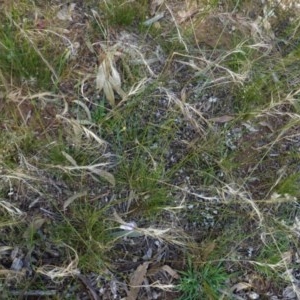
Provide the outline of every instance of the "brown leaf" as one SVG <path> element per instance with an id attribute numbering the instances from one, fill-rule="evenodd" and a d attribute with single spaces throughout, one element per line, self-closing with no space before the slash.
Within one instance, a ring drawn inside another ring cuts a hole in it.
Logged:
<path id="1" fill-rule="evenodd" d="M 136 300 L 140 289 L 140 287 L 144 280 L 146 276 L 148 267 L 149 266 L 149 262 L 146 262 L 141 265 L 140 264 L 131 277 L 130 282 L 130 289 L 127 293 L 127 297 L 126 300 Z"/>
<path id="2" fill-rule="evenodd" d="M 165 271 L 172 277 L 176 279 L 179 279 L 180 277 L 177 272 L 170 267 L 171 266 L 165 265 L 161 268 L 161 269 Z"/>

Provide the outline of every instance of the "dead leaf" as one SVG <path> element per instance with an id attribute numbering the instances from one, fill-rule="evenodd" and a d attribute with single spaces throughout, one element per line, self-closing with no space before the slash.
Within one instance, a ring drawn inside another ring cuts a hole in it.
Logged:
<path id="1" fill-rule="evenodd" d="M 184 87 L 181 91 L 181 101 L 184 103 L 186 103 L 187 98 L 186 87 Z"/>
<path id="2" fill-rule="evenodd" d="M 258 130 L 253 126 L 247 122 L 243 122 L 242 125 L 245 126 L 245 127 L 249 132 L 254 133 L 252 132 L 257 132 L 260 130 Z"/>
<path id="3" fill-rule="evenodd" d="M 148 269 L 147 274 L 150 277 L 154 276 L 159 272 L 161 271 L 161 266 L 156 263 L 157 264 L 152 264 L 150 268 Z"/>
<path id="4" fill-rule="evenodd" d="M 0 249 L 0 256 L 1 258 L 1 254 L 6 254 L 6 252 L 11 250 L 14 248 L 10 246 L 1 246 Z"/>
<path id="5" fill-rule="evenodd" d="M 78 193 L 70 197 L 64 202 L 63 206 L 63 210 L 64 210 L 75 200 L 79 198 L 83 197 L 87 195 L 87 193 L 85 190 L 84 192 Z"/>
<path id="6" fill-rule="evenodd" d="M 122 90 L 121 85 L 121 79 L 120 75 L 115 66 L 113 59 L 113 54 L 111 53 L 107 53 L 106 55 L 99 66 L 98 71 L 96 77 L 96 87 L 99 92 L 103 91 L 105 95 L 111 106 L 115 106 L 115 98 L 114 91 L 118 94 L 123 98 L 126 96 L 126 93 Z"/>
<path id="7" fill-rule="evenodd" d="M 178 12 L 179 19 L 178 22 L 179 24 L 182 23 L 193 16 L 198 12 L 198 9 L 194 8 L 189 9 L 188 11 L 184 10 Z"/>
<path id="8" fill-rule="evenodd" d="M 178 273 L 169 266 L 168 265 L 164 265 L 161 269 L 165 271 L 172 277 L 175 279 L 179 279 L 180 277 Z"/>
<path id="9" fill-rule="evenodd" d="M 234 119 L 234 117 L 229 115 L 226 115 L 222 116 L 209 119 L 208 121 L 214 122 L 217 123 L 226 123 Z"/>
<path id="10" fill-rule="evenodd" d="M 258 123 L 261 124 L 259 125 L 266 127 L 272 132 L 274 132 L 274 129 L 270 123 L 263 121 Z"/>
<path id="11" fill-rule="evenodd" d="M 116 181 L 114 175 L 110 173 L 107 171 L 101 169 L 95 168 L 91 168 L 93 167 L 89 168 L 89 170 L 93 173 L 98 175 L 107 181 L 113 186 L 117 185 L 116 184 Z"/>
<path id="12" fill-rule="evenodd" d="M 241 283 L 238 283 L 231 287 L 231 291 L 234 292 L 238 292 L 244 290 L 246 290 L 252 288 L 252 285 L 248 283 L 244 282 L 239 282 Z"/>
<path id="13" fill-rule="evenodd" d="M 152 0 L 150 4 L 150 16 L 153 16 L 155 13 L 158 7 L 162 5 L 164 2 L 164 0 Z"/>
<path id="14" fill-rule="evenodd" d="M 88 120 L 92 122 L 92 118 L 91 113 L 87 105 L 82 102 L 79 100 L 73 100 L 73 103 L 75 103 L 82 107 L 84 110 L 88 118 Z"/>
<path id="15" fill-rule="evenodd" d="M 77 166 L 77 164 L 75 160 L 74 160 L 72 156 L 63 151 L 61 151 L 62 155 L 74 166 Z"/>
<path id="16" fill-rule="evenodd" d="M 57 13 L 57 15 L 56 15 L 59 20 L 65 21 L 67 20 L 72 21 L 72 15 L 76 5 L 75 3 L 69 3 L 71 4 L 63 5 L 62 7 Z"/>
<path id="17" fill-rule="evenodd" d="M 133 231 L 137 226 L 136 222 L 132 221 L 132 222 L 127 223 L 123 225 L 120 225 L 120 229 L 122 229 L 128 231 Z"/>
<path id="18" fill-rule="evenodd" d="M 4 208 L 11 216 L 15 217 L 19 217 L 23 215 L 23 212 L 20 210 L 15 206 L 9 202 L 3 200 L 1 201 L 0 202 L 0 207 Z"/>
<path id="19" fill-rule="evenodd" d="M 34 219 L 24 233 L 23 236 L 25 239 L 29 239 L 32 235 L 36 233 L 36 231 L 42 227 L 46 220 L 45 218 L 38 218 Z"/>
<path id="20" fill-rule="evenodd" d="M 127 293 L 127 297 L 126 300 L 135 300 L 137 299 L 141 284 L 142 284 L 146 276 L 148 267 L 150 262 L 144 262 L 143 264 L 138 266 L 138 267 L 135 271 L 131 277 L 130 282 L 130 289 Z"/>

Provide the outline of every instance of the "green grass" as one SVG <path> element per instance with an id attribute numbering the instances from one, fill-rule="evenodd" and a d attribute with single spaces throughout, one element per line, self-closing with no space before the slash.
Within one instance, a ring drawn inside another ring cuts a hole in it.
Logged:
<path id="1" fill-rule="evenodd" d="M 101 287 L 117 287 L 117 297 L 127 298 L 127 291 L 132 291 L 132 278 L 149 262 L 144 276 L 150 283 L 146 290 L 142 283 L 136 299 L 143 298 L 146 292 L 159 292 L 162 298 L 192 299 L 217 299 L 230 296 L 232 287 L 238 282 L 259 278 L 264 282 L 271 282 L 270 291 L 252 289 L 263 297 L 269 292 L 282 295 L 284 288 L 292 283 L 281 275 L 296 267 L 292 260 L 282 261 L 283 257 L 296 256 L 298 232 L 297 222 L 300 178 L 298 165 L 299 155 L 299 81 L 297 77 L 299 53 L 299 18 L 285 22 L 293 12 L 284 12 L 276 19 L 267 19 L 275 33 L 275 38 L 260 22 L 253 24 L 252 12 L 262 14 L 250 1 L 230 1 L 221 7 L 217 1 L 197 1 L 198 10 L 187 16 L 191 9 L 182 3 L 167 1 L 155 9 L 166 14 L 158 23 L 146 28 L 143 23 L 150 16 L 148 1 L 91 1 L 81 6 L 75 5 L 71 20 L 58 20 L 57 13 L 61 8 L 50 1 L 47 5 L 18 1 L 1 12 L 0 41 L 0 226 L 1 233 L 0 262 L 2 274 L 10 272 L 14 252 L 30 263 L 23 268 L 33 275 L 12 279 L 6 274 L 0 281 L 0 291 L 8 300 L 10 291 L 37 291 L 58 290 L 56 298 L 82 296 L 87 290 L 81 279 L 96 278 L 89 286 L 96 294 Z M 116 91 L 119 84 L 124 93 L 114 93 L 115 104 L 109 102 L 104 93 L 96 90 L 95 80 L 98 67 L 105 55 L 110 55 L 116 70 L 106 70 L 114 79 L 106 77 L 106 88 Z M 197 27 L 211 15 L 212 21 L 208 37 L 218 39 L 199 45 L 196 39 Z M 79 42 L 79 56 L 68 59 L 65 53 L 70 43 Z M 113 288 L 105 289 L 103 297 L 114 298 Z M 220 22 L 227 26 L 218 34 Z M 153 288 L 159 278 L 161 286 Z M 45 28 L 37 28 L 42 20 Z M 173 291 L 165 291 L 172 284 Z"/>
<path id="2" fill-rule="evenodd" d="M 178 299 L 182 300 L 184 299 L 188 300 L 207 299 L 217 299 L 220 295 L 220 290 L 228 276 L 224 270 L 221 266 L 216 266 L 212 264 L 208 263 L 199 268 L 195 268 L 192 264 L 191 260 L 189 258 L 187 270 L 181 272 L 181 277 L 179 283 L 177 287 L 178 291 L 182 293 L 182 296 Z"/>
<path id="3" fill-rule="evenodd" d="M 131 3 L 127 1 L 121 0 L 115 1 L 108 1 L 101 5 L 100 4 L 100 8 L 105 11 L 109 25 L 112 26 L 131 26 L 134 22 L 138 22 L 144 21 L 147 10 L 147 1 L 143 0 L 136 3 Z M 138 10 L 138 15 L 137 13 Z"/>
<path id="4" fill-rule="evenodd" d="M 276 190 L 278 193 L 283 195 L 287 194 L 295 197 L 299 197 L 300 194 L 299 187 L 300 173 L 296 173 L 290 175 L 286 178 L 281 181 L 276 189 Z"/>
<path id="5" fill-rule="evenodd" d="M 89 199 L 84 198 L 83 201 L 80 199 L 75 201 L 78 202 L 81 200 L 82 203 L 73 203 L 68 210 L 67 216 L 63 216 L 63 220 L 54 224 L 53 231 L 53 239 L 57 245 L 65 243 L 74 249 L 79 256 L 79 267 L 86 272 L 100 272 L 104 269 L 105 263 L 109 262 L 106 258 L 109 248 L 109 243 L 112 238 L 110 237 L 108 229 L 110 228 L 107 221 L 105 219 L 105 210 L 109 208 L 98 209 L 88 203 Z M 71 220 L 68 215 L 72 216 Z"/>
<path id="6" fill-rule="evenodd" d="M 33 36 L 33 24 L 23 22 L 22 27 L 17 23 L 21 21 L 21 16 L 14 17 L 14 10 L 11 15 L 7 14 L 2 16 L 2 21 L 0 31 L 0 48 L 1 52 L 0 56 L 1 66 L 1 70 L 4 76 L 11 77 L 17 85 L 23 84 L 32 89 L 39 87 L 42 88 L 49 89 L 53 83 L 57 84 L 59 77 L 63 70 L 65 64 L 65 60 L 63 56 L 63 52 L 59 53 L 55 47 L 53 47 L 53 42 L 47 35 L 39 36 L 36 32 Z M 41 43 L 38 39 L 42 39 L 44 43 L 42 46 L 36 45 Z M 55 57 L 50 58 L 53 53 L 55 53 Z"/>

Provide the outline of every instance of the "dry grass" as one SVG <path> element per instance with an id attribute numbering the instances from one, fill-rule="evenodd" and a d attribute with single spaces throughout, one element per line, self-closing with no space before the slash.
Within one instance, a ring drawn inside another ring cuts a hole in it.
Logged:
<path id="1" fill-rule="evenodd" d="M 13 4 L 7 3 L 0 16 L 3 20 L 0 30 L 0 165 L 1 293 L 8 299 L 35 296 L 47 299 L 52 296 L 61 299 L 78 295 L 83 299 L 130 299 L 199 299 L 221 299 L 259 297 L 299 298 L 298 267 L 299 207 L 299 101 L 298 58 L 299 20 L 293 3 L 248 1 L 156 1 L 133 3 L 118 1 L 123 9 L 122 14 L 112 1 L 77 3 L 69 5 L 35 4 L 20 0 Z"/>

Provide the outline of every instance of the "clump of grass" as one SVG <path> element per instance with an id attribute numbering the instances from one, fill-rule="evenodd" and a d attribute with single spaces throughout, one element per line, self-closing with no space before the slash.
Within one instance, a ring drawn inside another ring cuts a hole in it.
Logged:
<path id="1" fill-rule="evenodd" d="M 287 194 L 291 196 L 298 197 L 300 196 L 299 183 L 300 185 L 300 173 L 296 173 L 290 175 L 286 178 L 281 181 L 276 188 L 277 193 L 284 195 Z"/>
<path id="2" fill-rule="evenodd" d="M 77 199 L 75 203 L 69 205 L 67 215 L 62 216 L 63 220 L 54 224 L 52 233 L 53 241 L 57 244 L 65 243 L 75 249 L 79 257 L 78 266 L 86 272 L 101 272 L 109 260 L 107 256 L 112 238 L 109 234 L 110 223 L 105 220 L 109 206 L 105 208 L 98 208 L 93 205 L 88 203 L 89 199 L 85 197 L 82 199 Z"/>
<path id="3" fill-rule="evenodd" d="M 136 194 L 135 203 L 132 203 L 132 208 L 138 215 L 142 213 L 146 216 L 154 217 L 156 213 L 159 213 L 166 205 L 170 201 L 169 196 L 169 190 L 163 183 L 165 179 L 164 176 L 164 170 L 158 165 L 154 167 L 150 164 L 155 162 L 149 161 L 147 165 L 143 159 L 137 159 L 131 162 L 120 163 L 119 170 L 117 176 L 120 186 L 128 186 L 128 188 Z"/>
<path id="4" fill-rule="evenodd" d="M 11 15 L 7 14 L 2 14 L 2 19 L 0 33 L 0 59 L 2 70 L 2 75 L 6 78 L 11 78 L 13 84 L 20 86 L 25 84 L 32 89 L 43 88 L 47 89 L 57 82 L 62 71 L 66 61 L 63 57 L 63 50 L 60 54 L 57 50 L 61 47 L 53 47 L 53 43 L 58 43 L 56 39 L 51 40 L 45 33 L 41 39 L 44 41 L 44 45 L 40 48 L 38 39 L 41 34 L 36 32 L 32 33 L 27 27 L 32 27 L 32 25 L 22 24 L 22 28 L 18 23 L 19 21 L 18 16 L 14 18 L 13 12 Z M 57 54 L 54 59 L 49 59 L 52 51 Z"/>
<path id="5" fill-rule="evenodd" d="M 228 276 L 222 267 L 218 265 L 217 266 L 210 263 L 205 263 L 202 267 L 198 268 L 194 267 L 190 258 L 188 262 L 187 270 L 180 272 L 181 276 L 180 280 L 177 286 L 177 290 L 182 293 L 179 300 L 187 300 L 210 299 L 217 299 L 221 295 L 220 291 L 224 284 Z"/>
<path id="6" fill-rule="evenodd" d="M 128 26 L 132 25 L 135 22 L 140 22 L 145 18 L 147 10 L 148 5 L 147 1 L 143 0 L 136 2 L 132 2 L 121 0 L 117 0 L 115 1 L 106 1 L 106 3 L 101 6 L 107 14 L 107 18 L 109 25 Z"/>
<path id="7" fill-rule="evenodd" d="M 38 54 L 34 51 L 30 45 L 26 40 L 22 39 L 12 27 L 12 25 L 2 25 L 0 38 L 1 54 L 0 59 L 3 71 L 7 76 L 11 75 L 15 78 L 30 82 L 34 84 L 35 81 L 40 84 L 47 82 L 51 82 L 51 73 L 49 69 L 44 67 L 42 62 Z"/>

